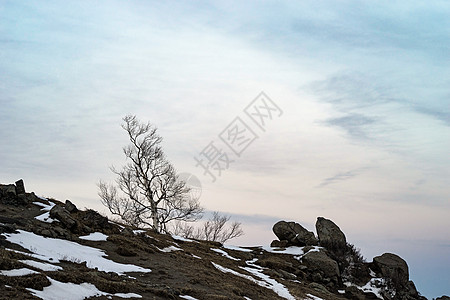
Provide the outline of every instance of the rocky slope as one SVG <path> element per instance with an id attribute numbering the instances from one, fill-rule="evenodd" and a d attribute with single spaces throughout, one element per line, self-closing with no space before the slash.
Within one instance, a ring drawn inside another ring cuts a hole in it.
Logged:
<path id="1" fill-rule="evenodd" d="M 281 221 L 275 224 L 273 230 L 278 239 L 268 247 L 231 247 L 212 242 L 191 240 L 122 226 L 111 221 L 92 210 L 80 210 L 68 200 L 63 203 L 54 199 L 47 199 L 26 192 L 22 180 L 12 185 L 0 185 L 0 299 L 7 299 L 172 299 L 393 299 L 422 299 L 409 277 L 407 263 L 395 254 L 386 253 L 366 263 L 352 245 L 347 243 L 344 233 L 330 220 L 318 218 L 316 226 L 318 237 L 305 229 L 298 223 Z"/>

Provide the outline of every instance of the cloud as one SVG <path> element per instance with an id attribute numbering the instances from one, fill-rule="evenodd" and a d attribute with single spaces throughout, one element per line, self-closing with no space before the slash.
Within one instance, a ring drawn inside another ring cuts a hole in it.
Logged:
<path id="1" fill-rule="evenodd" d="M 434 118 L 443 122 L 446 126 L 450 126 L 450 113 L 447 109 L 447 111 L 439 111 L 435 109 L 425 107 L 421 106 L 417 106 L 413 108 L 416 112 L 430 116 Z"/>
<path id="2" fill-rule="evenodd" d="M 362 168 L 360 169 L 347 171 L 345 172 L 340 172 L 330 177 L 324 179 L 317 187 L 320 188 L 324 187 L 331 184 L 335 184 L 346 180 L 352 179 L 360 174 L 361 174 Z"/>
<path id="3" fill-rule="evenodd" d="M 368 131 L 370 126 L 377 122 L 377 119 L 373 118 L 360 114 L 351 114 L 346 116 L 337 118 L 332 118 L 325 121 L 324 123 L 329 126 L 336 126 L 341 128 L 345 130 L 352 138 L 361 139 L 368 139 L 369 135 Z"/>

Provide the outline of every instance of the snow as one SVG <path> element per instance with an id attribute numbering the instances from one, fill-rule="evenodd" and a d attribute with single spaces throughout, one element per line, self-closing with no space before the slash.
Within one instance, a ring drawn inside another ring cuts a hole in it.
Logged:
<path id="1" fill-rule="evenodd" d="M 139 230 L 141 229 L 137 230 L 133 230 L 133 233 L 136 235 L 144 233 L 146 233 L 146 231 L 144 230 Z"/>
<path id="2" fill-rule="evenodd" d="M 142 298 L 142 296 L 138 294 L 132 293 L 117 293 L 113 294 L 110 294 L 110 295 L 122 298 Z"/>
<path id="3" fill-rule="evenodd" d="M 35 271 L 27 268 L 22 268 L 20 269 L 4 270 L 0 270 L 0 275 L 7 276 L 15 277 L 19 276 L 23 276 L 31 274 L 37 274 L 39 273 Z"/>
<path id="4" fill-rule="evenodd" d="M 173 246 L 171 246 L 161 249 L 158 248 L 160 251 L 165 252 L 179 251 L 183 251 L 183 249 Z"/>
<path id="5" fill-rule="evenodd" d="M 365 293 L 369 293 L 370 292 L 374 294 L 378 298 L 382 300 L 384 300 L 383 296 L 381 294 L 382 289 L 378 287 L 384 283 L 384 279 L 380 278 L 372 278 L 363 286 L 359 286 L 349 282 L 344 282 L 344 283 L 347 287 L 352 286 L 354 286 Z"/>
<path id="6" fill-rule="evenodd" d="M 307 294 L 307 295 L 309 298 L 307 299 L 318 300 L 324 300 L 322 298 L 315 296 L 311 294 Z"/>
<path id="7" fill-rule="evenodd" d="M 102 233 L 98 232 L 94 232 L 86 236 L 80 236 L 79 238 L 84 240 L 95 241 L 106 241 L 108 237 L 108 236 Z"/>
<path id="8" fill-rule="evenodd" d="M 282 297 L 289 300 L 295 300 L 295 299 L 290 293 L 288 289 L 282 284 L 271 278 L 267 275 L 262 272 L 263 268 L 250 262 L 247 262 L 247 264 L 252 267 L 239 267 L 254 275 L 262 279 L 265 282 L 257 283 L 261 286 L 263 286 L 271 289 L 277 294 L 281 297 Z"/>
<path id="9" fill-rule="evenodd" d="M 232 250 L 246 252 L 252 252 L 253 250 L 240 247 L 236 246 L 226 245 L 222 246 L 227 249 Z"/>
<path id="10" fill-rule="evenodd" d="M 48 207 L 50 205 L 41 202 L 35 201 L 36 202 L 31 202 L 34 204 L 40 206 L 44 208 Z"/>
<path id="11" fill-rule="evenodd" d="M 48 211 L 50 211 L 55 205 L 56 204 L 52 202 L 47 200 L 48 199 L 42 198 L 41 199 L 49 202 L 49 204 L 47 204 L 40 202 L 33 202 L 33 204 L 43 207 L 41 210 Z"/>
<path id="12" fill-rule="evenodd" d="M 121 275 L 125 272 L 150 272 L 152 270 L 129 264 L 121 264 L 105 258 L 105 252 L 99 249 L 81 245 L 75 242 L 59 239 L 42 237 L 33 233 L 21 230 L 18 230 L 18 233 L 8 234 L 3 234 L 9 242 L 17 244 L 34 253 L 33 257 L 48 261 L 57 263 L 61 260 L 66 260 L 76 262 L 87 262 L 87 267 L 92 268 L 98 268 L 98 270 L 108 272 L 114 272 Z"/>
<path id="13" fill-rule="evenodd" d="M 176 240 L 187 242 L 198 242 L 191 239 L 186 238 L 176 235 L 172 235 L 172 238 Z"/>
<path id="14" fill-rule="evenodd" d="M 239 273 L 231 269 L 226 268 L 219 265 L 213 262 L 211 262 L 215 268 L 222 272 L 226 273 L 230 273 L 237 276 L 247 279 L 263 287 L 271 289 L 277 294 L 281 297 L 290 300 L 295 300 L 295 298 L 291 295 L 286 287 L 275 280 L 266 275 L 262 273 L 262 269 L 258 270 L 248 267 L 240 267 L 243 269 L 253 274 L 262 279 L 262 281 L 256 279 L 251 276 Z"/>
<path id="15" fill-rule="evenodd" d="M 180 295 L 179 297 L 184 299 L 193 300 L 198 300 L 198 299 L 191 296 L 185 295 Z"/>
<path id="16" fill-rule="evenodd" d="M 111 294 L 103 292 L 97 289 L 95 285 L 88 283 L 75 284 L 73 283 L 66 283 L 60 282 L 49 277 L 47 277 L 51 284 L 50 286 L 44 287 L 43 291 L 35 290 L 30 288 L 26 288 L 34 295 L 44 300 L 58 300 L 62 299 L 69 300 L 82 300 L 86 298 L 97 296 L 115 296 L 123 298 L 143 298 L 140 295 L 132 293 L 125 294 L 123 293 Z"/>
<path id="17" fill-rule="evenodd" d="M 239 259 L 238 259 L 229 255 L 228 253 L 220 249 L 215 248 L 211 248 L 210 250 L 214 251 L 229 259 L 237 261 L 241 260 Z"/>
<path id="18" fill-rule="evenodd" d="M 191 254 L 194 258 L 201 259 L 202 259 L 202 258 L 196 255 L 192 254 Z"/>
<path id="19" fill-rule="evenodd" d="M 268 252 L 273 253 L 283 254 L 298 255 L 302 255 L 304 254 L 303 247 L 292 246 L 290 247 L 284 248 L 280 248 L 267 246 L 263 246 L 262 249 Z"/>
<path id="20" fill-rule="evenodd" d="M 62 270 L 63 268 L 59 266 L 57 266 L 47 263 L 43 263 L 32 260 L 19 260 L 19 262 L 23 263 L 29 266 L 39 269 L 43 271 L 55 271 Z"/>
<path id="21" fill-rule="evenodd" d="M 244 299 L 247 300 L 253 300 L 251 298 L 244 296 Z"/>
<path id="22" fill-rule="evenodd" d="M 57 220 L 50 218 L 49 212 L 55 205 L 56 204 L 44 198 L 41 198 L 41 199 L 49 202 L 49 204 L 47 204 L 39 202 L 33 202 L 33 204 L 43 207 L 41 210 L 42 211 L 46 211 L 46 212 L 40 215 L 35 217 L 37 220 L 48 223 L 51 223 L 59 220 Z"/>
<path id="23" fill-rule="evenodd" d="M 35 217 L 35 219 L 36 219 L 43 222 L 50 223 L 55 222 L 59 222 L 59 221 L 54 219 L 49 216 L 49 212 L 48 211 L 40 215 Z"/>

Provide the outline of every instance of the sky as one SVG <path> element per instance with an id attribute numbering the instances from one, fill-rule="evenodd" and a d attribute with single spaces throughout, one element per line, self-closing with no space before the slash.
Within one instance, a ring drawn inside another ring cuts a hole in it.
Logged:
<path id="1" fill-rule="evenodd" d="M 157 126 L 165 153 L 179 172 L 191 174 L 201 181 L 201 202 L 207 211 L 219 211 L 242 223 L 245 235 L 231 242 L 240 245 L 265 245 L 275 238 L 270 228 L 279 220 L 293 220 L 313 231 L 316 218 L 321 216 L 334 220 L 369 261 L 385 252 L 395 252 L 408 262 L 411 278 L 421 293 L 430 298 L 450 293 L 450 129 L 450 4 L 446 1 L 221 1 L 45 1 L 33 2 L 0 0 L 0 183 L 11 183 L 22 177 L 28 191 L 62 200 L 69 199 L 79 206 L 93 208 L 106 213 L 97 196 L 97 182 L 115 180 L 108 167 L 126 163 L 121 148 L 127 144 L 127 136 L 120 126 L 124 115 L 132 114 Z M 212 148 L 230 163 L 220 172 L 210 169 L 215 179 L 198 164 Z M 232 132 L 244 132 L 236 140 L 230 141 Z"/>

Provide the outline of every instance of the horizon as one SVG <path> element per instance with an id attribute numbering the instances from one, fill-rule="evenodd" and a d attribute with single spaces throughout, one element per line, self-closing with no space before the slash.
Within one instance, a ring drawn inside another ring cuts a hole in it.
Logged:
<path id="1" fill-rule="evenodd" d="M 267 1 L 258 4 L 235 2 L 157 2 L 83 1 L 28 3 L 5 1 L 0 3 L 0 122 L 1 156 L 0 183 L 11 183 L 23 177 L 27 191 L 61 200 L 69 199 L 80 208 L 87 207 L 106 213 L 96 192 L 98 180 L 114 181 L 110 165 L 120 166 L 126 161 L 121 148 L 129 143 L 121 125 L 124 115 L 132 114 L 155 125 L 163 139 L 162 148 L 178 172 L 194 175 L 201 183 L 201 204 L 209 211 L 219 211 L 242 223 L 245 235 L 230 242 L 239 245 L 268 245 L 275 237 L 271 227 L 279 220 L 295 221 L 314 233 L 316 217 L 322 216 L 336 223 L 367 260 L 386 252 L 396 253 L 408 262 L 411 278 L 423 295 L 431 299 L 450 293 L 450 198 L 450 104 L 450 32 L 450 4 L 444 1 L 420 2 L 305 2 L 299 3 Z M 229 156 L 230 164 L 220 173 L 208 174 L 197 161 L 211 142 Z M 226 130 L 239 125 L 247 128 L 249 134 L 237 149 L 227 145 Z M 256 120 L 252 105 L 263 98 L 267 107 L 259 106 L 266 116 Z"/>

